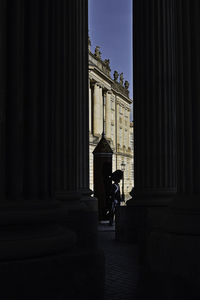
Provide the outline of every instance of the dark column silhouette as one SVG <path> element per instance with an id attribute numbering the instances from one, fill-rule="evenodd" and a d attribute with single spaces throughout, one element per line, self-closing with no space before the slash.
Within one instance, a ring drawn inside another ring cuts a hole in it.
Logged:
<path id="1" fill-rule="evenodd" d="M 88 10 L 87 1 L 23 0 L 2 1 L 0 5 L 0 119 L 0 256 L 1 295 L 7 299 L 88 299 L 92 297 L 102 300 L 104 273 L 104 261 L 102 253 L 98 249 L 96 241 L 97 227 L 97 199 L 90 197 L 88 169 L 89 142 L 88 137 Z"/>
<path id="2" fill-rule="evenodd" d="M 5 199 L 5 192 L 6 194 L 5 187 L 5 158 L 6 152 L 5 143 L 6 113 L 6 95 L 7 91 L 6 80 L 6 53 L 7 49 L 6 40 L 6 13 L 5 15 L 7 1 L 5 0 L 6 1 L 1 1 L 0 6 L 0 34 L 1 38 L 0 57 L 0 66 L 1 64 L 0 73 L 0 95 L 1 99 L 0 104 L 0 166 L 1 164 L 0 173 L 0 195 L 1 199 Z"/>
<path id="3" fill-rule="evenodd" d="M 174 4 L 174 0 L 166 1 L 155 0 L 157 1 L 133 1 L 134 65 L 133 67 L 134 75 L 134 81 L 133 85 L 134 89 L 134 189 L 131 200 L 127 201 L 127 207 L 121 207 L 120 216 L 121 220 L 119 228 L 121 232 L 117 236 L 122 240 L 139 241 L 145 244 L 148 235 L 152 228 L 159 227 L 169 203 L 176 193 L 176 121 L 175 112 L 176 106 L 175 101 L 176 97 L 175 72 L 175 51 L 174 53 L 175 37 L 173 32 L 174 24 L 174 20 L 173 16 Z"/>
<path id="4" fill-rule="evenodd" d="M 135 182 L 134 193 L 137 198 L 151 199 L 157 197 L 162 201 L 165 196 L 176 193 L 176 174 L 175 121 L 175 70 L 174 61 L 175 57 L 172 49 L 174 49 L 175 38 L 173 33 L 174 21 L 172 14 L 174 4 L 173 0 L 167 2 L 158 0 L 150 2 L 144 0 L 140 1 L 135 0 L 133 11 L 134 33 L 134 98 L 134 152 L 136 159 L 134 165 Z"/>
<path id="5" fill-rule="evenodd" d="M 148 260 L 152 270 L 160 276 L 162 284 L 165 280 L 163 295 L 166 290 L 168 290 L 166 299 L 177 299 L 177 297 L 195 299 L 200 296 L 199 280 L 200 258 L 199 260 L 200 230 L 200 217 L 199 213 L 200 203 L 200 142 L 199 138 L 200 118 L 199 120 L 200 108 L 199 100 L 200 92 L 199 88 L 200 76 L 200 42 L 199 38 L 200 30 L 200 6 L 199 1 L 175 1 L 175 15 L 176 53 L 177 91 L 176 104 L 177 108 L 176 112 L 177 130 L 177 185 L 178 189 L 177 196 L 170 206 L 170 210 L 163 222 L 161 232 L 152 232 L 149 244 L 149 255 Z"/>

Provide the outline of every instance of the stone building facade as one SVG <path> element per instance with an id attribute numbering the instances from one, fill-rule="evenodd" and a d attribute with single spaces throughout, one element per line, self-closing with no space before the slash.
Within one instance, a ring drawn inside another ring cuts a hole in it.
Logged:
<path id="1" fill-rule="evenodd" d="M 100 139 L 103 131 L 107 140 L 108 140 L 113 151 L 113 157 L 112 170 L 120 169 L 122 168 L 121 164 L 125 164 L 124 179 L 124 187 L 125 199 L 130 198 L 129 192 L 131 191 L 133 184 L 133 122 L 130 122 L 130 114 L 132 101 L 129 97 L 129 93 L 128 89 L 129 85 L 128 81 L 124 82 L 123 73 L 119 75 L 117 71 L 114 71 L 113 80 L 110 74 L 111 70 L 109 64 L 110 63 L 109 59 L 102 60 L 98 45 L 95 49 L 95 53 L 92 53 L 90 47 L 90 39 L 89 41 L 89 153 L 90 187 L 93 191 L 93 152 Z"/>

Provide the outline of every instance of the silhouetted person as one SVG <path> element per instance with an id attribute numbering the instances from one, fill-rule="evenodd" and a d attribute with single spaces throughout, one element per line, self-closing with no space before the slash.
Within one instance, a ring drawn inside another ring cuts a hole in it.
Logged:
<path id="1" fill-rule="evenodd" d="M 111 187 L 109 198 L 109 225 L 113 226 L 113 221 L 116 210 L 116 207 L 121 204 L 119 203 L 122 201 L 120 192 L 120 188 L 119 183 L 120 181 L 123 177 L 123 172 L 120 170 L 116 170 L 116 171 L 112 173 L 111 178 L 114 182 Z"/>

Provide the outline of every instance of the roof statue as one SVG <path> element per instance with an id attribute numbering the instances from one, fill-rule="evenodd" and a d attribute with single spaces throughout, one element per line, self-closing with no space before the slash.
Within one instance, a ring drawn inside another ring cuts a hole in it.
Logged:
<path id="1" fill-rule="evenodd" d="M 123 71 L 120 75 L 120 84 L 123 85 L 123 79 L 124 81 L 123 73 Z"/>
<path id="2" fill-rule="evenodd" d="M 95 56 L 100 59 L 101 59 L 101 53 L 99 49 L 101 48 L 98 46 L 96 46 L 95 51 Z"/>
<path id="3" fill-rule="evenodd" d="M 129 82 L 126 80 L 124 84 L 125 87 L 128 91 L 129 86 Z"/>
<path id="4" fill-rule="evenodd" d="M 91 45 L 91 41 L 89 35 L 88 36 L 88 45 Z"/>
<path id="5" fill-rule="evenodd" d="M 110 59 L 105 59 L 104 62 L 107 68 L 110 68 Z"/>
<path id="6" fill-rule="evenodd" d="M 124 77 L 123 73 L 119 73 L 115 70 L 113 73 L 113 78 L 111 78 L 111 74 L 110 59 L 102 59 L 101 57 L 100 46 L 96 46 L 93 54 L 91 51 L 91 42 L 90 37 L 88 32 L 88 42 L 89 60 L 89 64 L 95 68 L 99 69 L 107 76 L 112 79 L 112 81 L 111 85 L 114 90 L 129 98 L 129 86 L 130 86 L 128 81 L 124 79 Z"/>
<path id="7" fill-rule="evenodd" d="M 119 76 L 118 72 L 116 71 L 114 71 L 113 78 L 114 76 L 114 81 L 117 81 Z"/>
<path id="8" fill-rule="evenodd" d="M 89 35 L 88 36 L 88 47 L 89 51 L 91 47 L 91 41 Z"/>

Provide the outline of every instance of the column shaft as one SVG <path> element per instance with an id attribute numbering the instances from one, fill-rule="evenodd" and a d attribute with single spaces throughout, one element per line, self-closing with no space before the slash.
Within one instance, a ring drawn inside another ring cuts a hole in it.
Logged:
<path id="1" fill-rule="evenodd" d="M 106 94 L 106 104 L 105 113 L 106 127 L 106 131 L 105 129 L 106 134 L 106 138 L 109 138 L 110 140 L 111 134 L 111 106 L 110 97 L 111 95 L 108 91 Z"/>
<path id="2" fill-rule="evenodd" d="M 176 193 L 176 137 L 175 133 L 176 125 L 175 113 L 176 109 L 176 92 L 175 90 L 176 82 L 174 66 L 175 56 L 174 50 L 175 44 L 174 27 L 174 20 L 171 13 L 174 7 L 174 0 L 164 1 L 157 0 L 153 1 L 143 0 L 133 0 L 133 22 L 134 68 L 134 80 L 133 84 L 134 90 L 134 187 L 133 198 L 127 202 L 127 212 L 125 215 L 129 220 L 127 221 L 123 232 L 127 232 L 127 240 L 139 241 L 141 257 L 144 257 L 146 246 L 147 237 L 152 228 L 159 227 L 166 212 L 166 208 L 169 202 Z M 123 220 L 118 228 L 123 225 Z"/>
<path id="3" fill-rule="evenodd" d="M 13 2 L 11 7 L 7 9 L 7 51 L 6 55 L 7 57 L 6 64 L 7 70 L 6 83 L 7 87 L 6 104 L 6 134 L 5 138 L 6 150 L 6 177 L 5 175 L 6 194 L 7 198 L 11 199 L 16 197 L 18 198 L 22 196 L 23 180 L 23 172 L 22 168 L 23 150 L 22 140 L 23 136 L 23 119 L 22 115 L 23 111 L 23 67 L 22 63 L 23 53 L 23 48 L 22 46 L 24 42 L 23 37 L 24 28 L 23 19 L 22 1 L 16 1 L 18 2 Z"/>
<path id="4" fill-rule="evenodd" d="M 91 104 L 91 84 L 89 79 L 89 131 L 91 134 L 91 130 L 92 126 L 91 127 L 92 118 L 91 111 L 92 113 Z"/>
<path id="5" fill-rule="evenodd" d="M 100 134 L 99 121 L 100 123 L 99 118 L 99 113 L 100 115 L 99 108 L 99 86 L 96 84 L 94 84 L 94 88 L 93 101 L 93 131 L 94 135 L 98 135 Z"/>
<path id="6" fill-rule="evenodd" d="M 178 124 L 177 131 L 178 159 L 178 190 L 179 194 L 200 194 L 200 159 L 199 155 L 200 151 L 200 140 L 199 136 L 200 124 L 199 114 L 200 110 L 199 98 L 200 94 L 199 86 L 200 70 L 200 62 L 199 55 L 200 47 L 199 36 L 200 30 L 199 28 L 200 24 L 199 20 L 200 10 L 200 6 L 198 1 L 189 2 L 189 1 L 181 2 L 183 1 L 176 1 L 178 17 L 177 28 L 178 28 L 177 39 L 178 78 L 177 105 L 177 120 Z"/>
<path id="7" fill-rule="evenodd" d="M 157 0 L 152 3 L 144 0 L 140 1 L 134 1 L 134 18 L 134 75 L 134 130 L 135 138 L 134 143 L 135 165 L 135 191 L 138 195 L 142 193 L 150 194 L 151 193 L 176 193 L 176 164 L 175 141 L 175 120 L 174 116 L 175 110 L 175 92 L 174 88 L 175 84 L 174 77 L 174 55 L 173 51 L 174 39 L 173 33 L 171 29 L 173 24 L 171 19 L 170 10 L 173 5 L 173 1 L 166 2 Z"/>
<path id="8" fill-rule="evenodd" d="M 104 113 L 103 108 L 104 110 L 103 103 L 103 99 L 102 88 L 103 87 L 99 86 L 99 109 L 98 113 L 99 117 L 99 134 L 101 135 L 103 131 L 103 115 Z"/>
<path id="9" fill-rule="evenodd" d="M 88 39 L 87 24 L 87 1 L 76 1 L 59 1 L 58 7 L 59 11 L 57 16 L 61 16 L 61 20 L 57 24 L 57 31 L 58 37 L 57 51 L 56 55 L 59 62 L 57 69 L 58 80 L 56 85 L 61 87 L 59 92 L 57 88 L 56 117 L 57 129 L 56 153 L 57 175 L 59 179 L 56 188 L 59 191 L 76 191 L 89 188 L 89 168 L 88 164 L 89 156 L 89 116 L 88 93 L 88 71 L 86 67 L 88 58 L 88 50 L 86 40 Z M 66 71 L 70 68 L 70 72 Z M 96 129 L 94 123 L 94 131 Z M 78 35 L 80 38 L 76 38 Z"/>
<path id="10" fill-rule="evenodd" d="M 81 296 L 85 299 L 103 299 L 104 259 L 96 246 L 97 212 L 94 208 L 95 198 L 85 197 L 89 194 L 88 157 L 89 159 L 88 83 L 88 0 L 81 0 L 42 0 L 11 0 L 7 1 L 1 0 L 0 5 L 0 250 L 0 267 L 1 295 L 6 294 L 8 299 L 55 299 L 76 298 L 80 296 L 80 291 L 74 289 L 78 282 L 82 282 Z M 58 189 L 64 193 L 72 191 L 79 196 L 71 197 L 72 202 L 79 202 L 71 214 L 72 204 L 66 208 L 62 201 L 55 200 L 55 193 Z M 86 283 L 92 281 L 94 290 L 88 289 Z M 75 197 L 79 201 L 73 201 Z"/>
<path id="11" fill-rule="evenodd" d="M 114 100 L 116 101 L 115 110 L 115 124 L 116 130 L 115 128 L 116 132 L 115 130 L 116 136 L 116 151 L 118 151 L 119 137 L 119 104 L 117 102 L 117 98 Z"/>
<path id="12" fill-rule="evenodd" d="M 0 195 L 1 199 L 5 199 L 5 163 L 6 155 L 5 134 L 6 126 L 5 128 L 6 120 L 6 97 L 7 93 L 6 78 L 7 74 L 6 69 L 6 51 L 7 53 L 6 44 L 7 37 L 6 34 L 7 27 L 6 24 L 6 9 L 7 5 L 6 4 L 6 0 L 0 2 L 0 56 L 0 67 L 1 65 L 0 72 Z"/>
<path id="13" fill-rule="evenodd" d="M 175 35 L 175 58 L 173 62 L 176 73 L 176 130 L 177 134 L 176 138 L 177 150 L 177 194 L 173 202 L 170 204 L 168 212 L 162 223 L 161 230 L 151 234 L 151 238 L 148 245 L 149 253 L 148 258 L 149 264 L 154 273 L 157 271 L 161 279 L 168 287 L 163 291 L 163 295 L 167 294 L 166 299 L 172 299 L 176 295 L 181 295 L 181 298 L 189 298 L 194 299 L 200 296 L 199 288 L 200 280 L 200 265 L 199 261 L 200 233 L 200 139 L 199 135 L 200 125 L 200 104 L 199 100 L 200 96 L 200 89 L 199 85 L 200 77 L 200 42 L 199 38 L 200 34 L 200 4 L 198 0 L 191 1 L 187 0 L 185 1 L 179 0 L 174 2 L 174 7 L 170 14 L 174 21 L 171 34 Z M 168 283 L 166 284 L 166 277 L 168 277 Z M 159 298 L 163 298 L 161 294 Z"/>

